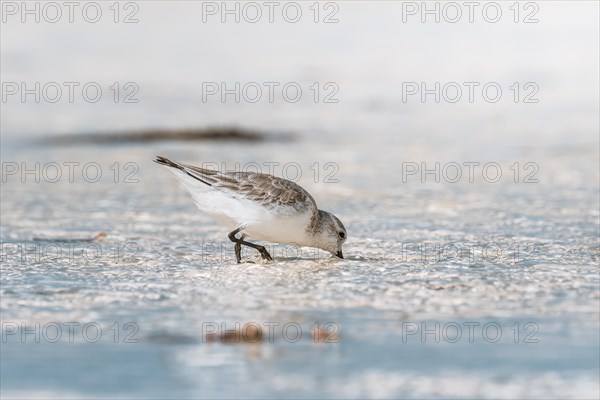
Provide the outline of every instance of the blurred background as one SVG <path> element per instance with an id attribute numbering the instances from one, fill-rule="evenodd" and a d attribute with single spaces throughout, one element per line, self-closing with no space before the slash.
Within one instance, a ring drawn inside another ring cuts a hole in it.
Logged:
<path id="1" fill-rule="evenodd" d="M 599 3 L 592 1 L 476 2 L 472 7 L 460 2 L 346 1 L 246 2 L 159 1 L 83 2 L 1 1 L 1 159 L 1 393 L 3 398 L 593 398 L 600 396 L 599 293 Z M 273 173 L 303 185 L 315 198 L 319 207 L 337 214 L 349 231 L 342 261 L 324 254 L 280 245 L 269 247 L 276 261 L 262 265 L 250 250 L 243 257 L 255 262 L 236 265 L 225 228 L 200 213 L 175 178 L 151 160 L 158 154 L 190 164 Z M 248 326 L 260 326 L 263 336 L 248 338 Z"/>

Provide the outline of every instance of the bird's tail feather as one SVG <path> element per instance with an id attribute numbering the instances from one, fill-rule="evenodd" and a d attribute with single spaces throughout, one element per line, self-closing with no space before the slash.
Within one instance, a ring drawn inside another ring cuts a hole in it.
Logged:
<path id="1" fill-rule="evenodd" d="M 162 156 L 156 156 L 156 159 L 153 161 L 159 164 L 183 170 L 183 166 L 180 164 L 176 162 L 174 162 L 167 158 Z"/>
<path id="2" fill-rule="evenodd" d="M 205 171 L 201 169 L 190 166 L 185 164 L 181 164 L 173 161 L 165 157 L 161 156 L 156 156 L 155 162 L 162 165 L 178 169 L 182 171 L 190 177 L 203 183 L 209 186 L 212 186 L 212 183 L 208 181 L 209 177 L 205 175 Z"/>

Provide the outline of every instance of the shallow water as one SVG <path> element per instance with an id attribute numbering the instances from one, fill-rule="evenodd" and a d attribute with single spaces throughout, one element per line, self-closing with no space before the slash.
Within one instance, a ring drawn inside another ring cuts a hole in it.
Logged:
<path id="1" fill-rule="evenodd" d="M 151 59 L 146 39 L 130 36 L 130 47 L 118 47 L 130 62 L 121 64 L 120 76 L 137 76 L 146 96 L 141 104 L 123 110 L 123 105 L 7 103 L 2 106 L 1 281 L 2 356 L 0 385 L 3 397 L 250 398 L 598 398 L 599 390 L 599 194 L 597 36 L 596 4 L 581 2 L 576 10 L 558 2 L 543 6 L 545 23 L 521 29 L 527 40 L 506 35 L 514 26 L 480 27 L 482 43 L 501 36 L 496 47 L 477 57 L 468 52 L 457 58 L 447 46 L 470 36 L 470 27 L 396 25 L 392 16 L 360 3 L 342 3 L 346 24 L 306 30 L 284 26 L 270 44 L 290 57 L 269 56 L 263 40 L 270 27 L 261 25 L 249 34 L 241 24 L 230 28 L 250 35 L 246 43 L 226 34 L 224 42 L 246 56 L 244 65 L 227 62 L 220 76 L 206 64 L 207 55 L 230 57 L 211 41 L 195 41 L 198 53 L 182 55 L 183 63 L 159 59 L 155 66 L 165 77 L 153 77 L 141 61 Z M 263 264 L 251 249 L 242 254 L 249 262 L 236 265 L 226 229 L 198 212 L 187 193 L 166 170 L 151 161 L 157 153 L 190 163 L 225 163 L 227 169 L 275 166 L 274 174 L 295 180 L 311 192 L 321 208 L 337 213 L 349 232 L 342 261 L 324 253 L 278 245 L 269 248 L 276 261 Z M 30 142 L 35 135 L 143 127 L 205 125 L 224 123 L 295 133 L 294 143 L 152 143 L 145 145 L 46 147 Z M 336 79 L 342 89 L 339 104 L 200 104 L 192 86 L 209 75 L 212 79 Z M 404 104 L 398 99 L 399 80 L 517 79 L 531 73 L 544 89 L 541 104 Z M 37 25 L 25 35 L 23 26 L 6 24 L 2 26 L 3 79 L 40 79 L 42 69 L 22 60 L 37 59 L 31 50 L 46 45 L 72 55 L 72 64 L 89 65 L 97 57 L 116 57 L 108 49 L 80 56 L 55 41 L 70 33 L 69 28 Z M 155 44 L 164 52 L 176 51 L 169 40 L 186 32 L 200 35 L 206 27 L 193 25 L 188 1 L 168 9 L 174 21 L 161 21 L 161 3 L 146 6 L 137 32 L 151 36 L 156 22 L 165 24 L 165 39 Z M 299 33 L 348 37 L 345 45 L 308 47 L 292 40 Z M 58 79 L 113 79 L 109 69 L 87 75 L 70 64 Z M 81 33 L 95 43 L 119 43 L 118 32 L 103 27 Z M 238 344 L 207 340 L 207 334 L 237 327 L 243 331 Z M 108 235 L 101 243 L 54 243 L 53 238 L 87 238 L 103 230 Z M 418 48 L 448 57 L 448 67 L 441 71 Z M 451 180 L 449 163 L 458 163 L 463 175 L 455 184 Z M 250 326 L 262 328 L 263 338 L 255 344 L 247 333 Z M 496 163 L 503 176 L 481 173 L 487 163 Z M 421 176 L 422 162 L 430 169 L 440 162 L 440 173 Z M 378 18 L 380 23 L 364 27 L 361 17 Z M 39 179 L 20 170 L 34 169 L 39 162 Z M 471 183 L 466 163 L 477 162 Z M 62 175 L 56 180 L 51 162 L 58 162 Z M 356 54 L 369 49 L 371 60 L 357 59 Z M 395 41 L 399 34 L 415 37 L 412 41 Z M 71 181 L 66 162 L 76 163 Z M 438 30 L 453 40 L 436 40 Z M 15 175 L 8 174 L 9 164 L 20 169 Z M 245 44 L 265 56 L 255 58 Z M 553 54 L 570 54 L 558 62 Z M 190 73 L 195 65 L 204 77 Z M 400 46 L 391 55 L 386 46 Z M 551 38 L 554 48 L 542 47 Z M 469 49 L 482 50 L 476 41 Z"/>

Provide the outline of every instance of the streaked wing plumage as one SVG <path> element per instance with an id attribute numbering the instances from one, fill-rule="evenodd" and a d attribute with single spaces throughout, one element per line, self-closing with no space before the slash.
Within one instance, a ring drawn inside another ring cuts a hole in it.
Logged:
<path id="1" fill-rule="evenodd" d="M 226 192 L 233 197 L 253 201 L 268 209 L 275 210 L 279 212 L 304 210 L 308 209 L 317 214 L 317 206 L 311 195 L 300 186 L 290 181 L 270 175 L 250 172 L 222 172 L 181 163 L 177 163 L 162 157 L 158 157 L 157 162 L 180 169 L 190 176 L 218 190 Z"/>

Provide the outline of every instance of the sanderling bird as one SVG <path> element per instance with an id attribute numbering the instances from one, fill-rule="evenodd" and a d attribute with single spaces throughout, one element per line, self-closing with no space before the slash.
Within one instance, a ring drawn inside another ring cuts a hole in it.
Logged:
<path id="1" fill-rule="evenodd" d="M 233 229 L 227 237 L 234 243 L 236 262 L 241 263 L 241 245 L 249 246 L 259 251 L 263 259 L 273 260 L 265 247 L 243 240 L 247 237 L 269 242 L 318 248 L 329 252 L 338 257 L 343 258 L 342 246 L 346 239 L 346 229 L 340 220 L 331 213 L 318 209 L 315 201 L 309 193 L 294 182 L 267 174 L 248 172 L 223 172 L 194 166 L 173 161 L 158 155 L 154 161 L 169 168 L 190 192 L 198 208 Z"/>

